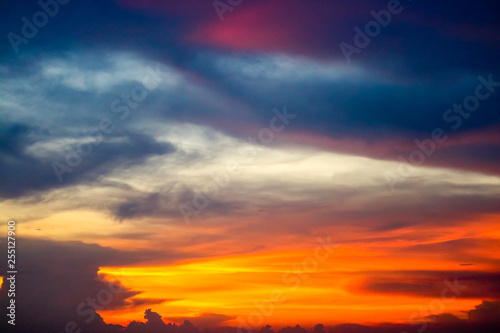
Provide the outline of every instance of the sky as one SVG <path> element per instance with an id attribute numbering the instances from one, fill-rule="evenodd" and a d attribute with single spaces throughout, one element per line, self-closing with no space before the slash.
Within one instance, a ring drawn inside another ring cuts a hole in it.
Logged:
<path id="1" fill-rule="evenodd" d="M 495 1 L 445 1 L 235 0 L 95 0 L 2 1 L 0 15 L 0 219 L 4 224 L 0 246 L 7 252 L 7 221 L 16 221 L 16 319 L 18 332 L 36 327 L 51 332 L 86 330 L 149 332 L 165 324 L 193 333 L 186 320 L 201 329 L 221 326 L 255 331 L 268 324 L 277 330 L 298 324 L 311 330 L 318 322 L 331 328 L 341 324 L 409 326 L 413 331 L 431 325 L 496 323 L 500 317 L 500 127 L 499 4 Z M 7 261 L 2 259 L 0 303 L 9 304 Z"/>

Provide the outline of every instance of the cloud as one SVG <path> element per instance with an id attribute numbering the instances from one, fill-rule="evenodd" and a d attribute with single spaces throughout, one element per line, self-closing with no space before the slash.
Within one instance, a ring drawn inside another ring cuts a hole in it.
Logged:
<path id="1" fill-rule="evenodd" d="M 84 138 L 79 138 L 77 143 L 68 143 L 59 150 L 49 150 L 40 156 L 40 150 L 36 153 L 30 150 L 35 143 L 40 145 L 40 139 L 50 145 L 50 138 L 33 127 L 22 123 L 10 123 L 1 125 L 3 128 L 0 149 L 0 157 L 4 162 L 0 167 L 0 197 L 7 198 L 14 198 L 38 191 L 49 190 L 53 188 L 64 187 L 81 183 L 89 183 L 117 168 L 127 168 L 141 163 L 151 156 L 171 153 L 176 150 L 171 144 L 158 142 L 145 134 L 123 131 L 108 137 L 103 137 L 103 133 L 99 133 L 91 142 Z M 83 157 L 77 152 L 80 148 L 86 152 Z M 57 174 L 60 174 L 62 182 L 59 182 Z M 54 162 L 59 163 L 55 168 Z"/>
<path id="2" fill-rule="evenodd" d="M 410 295 L 416 297 L 442 297 L 443 290 L 450 290 L 450 286 L 455 286 L 460 298 L 495 298 L 500 297 L 500 289 L 496 282 L 500 278 L 500 274 L 477 271 L 423 271 L 418 270 L 414 271 L 365 272 L 367 277 L 365 281 L 360 285 L 351 289 L 372 293 L 400 295 Z"/>
<path id="3" fill-rule="evenodd" d="M 73 320 L 83 327 L 92 327 L 99 324 L 101 319 L 93 310 L 120 309 L 132 308 L 152 304 L 159 304 L 169 300 L 165 299 L 143 299 L 136 297 L 141 291 L 132 290 L 124 286 L 120 281 L 110 280 L 98 272 L 100 266 L 121 266 L 143 264 L 156 258 L 158 254 L 151 251 L 141 251 L 129 252 L 116 250 L 93 244 L 87 244 L 79 242 L 59 242 L 25 238 L 17 240 L 17 259 L 16 300 L 17 318 L 16 327 L 22 330 L 37 327 L 44 330 L 64 329 L 66 323 Z M 8 300 L 6 291 L 8 282 L 4 273 L 0 299 L 0 303 L 5 304 Z M 7 268 L 2 262 L 2 272 L 6 272 Z M 2 241 L 2 248 L 6 248 L 6 243 Z M 121 278 L 126 280 L 126 275 Z"/>
<path id="4" fill-rule="evenodd" d="M 133 306 L 131 307 L 136 307 L 146 305 L 154 305 L 161 304 L 165 302 L 170 302 L 178 300 L 176 299 L 167 299 L 149 298 L 133 298 L 129 300 L 131 301 Z"/>
<path id="5" fill-rule="evenodd" d="M 228 316 L 223 314 L 209 313 L 203 313 L 193 317 L 170 317 L 166 319 L 178 323 L 183 323 L 186 321 L 190 321 L 195 325 L 202 328 L 209 327 L 214 327 L 219 326 L 225 322 L 237 318 L 234 316 Z"/>
<path id="6" fill-rule="evenodd" d="M 428 319 L 433 323 L 443 325 L 456 325 L 463 324 L 464 320 L 461 319 L 452 314 L 448 313 L 442 313 L 444 314 L 434 315 L 428 316 Z"/>
<path id="7" fill-rule="evenodd" d="M 133 82 L 140 82 L 149 73 L 144 69 L 148 68 L 146 64 L 140 62 L 140 58 L 130 53 L 122 53 L 105 52 L 102 54 L 86 53 L 85 55 L 72 53 L 60 58 L 50 58 L 40 63 L 40 76 L 51 85 L 63 87 L 78 91 L 104 94 L 117 87 Z M 169 80 L 173 80 L 172 76 Z"/>
<path id="8" fill-rule="evenodd" d="M 108 279 L 97 272 L 104 265 L 128 265 L 153 261 L 163 263 L 179 259 L 300 245 L 301 236 L 357 228 L 356 241 L 363 242 L 363 231 L 379 235 L 370 239 L 372 247 L 393 242 L 400 256 L 432 255 L 438 259 L 475 264 L 460 271 L 367 272 L 368 278 L 352 288 L 359 292 L 421 296 L 439 295 L 442 279 L 456 276 L 469 286 L 462 297 L 488 299 L 499 296 L 498 274 L 484 271 L 484 265 L 498 266 L 495 257 L 480 250 L 495 248 L 494 240 L 482 235 L 436 236 L 435 230 L 468 229 L 470 222 L 499 217 L 500 114 L 498 86 L 488 99 L 456 128 L 443 118 L 444 112 L 475 92 L 480 75 L 499 82 L 498 3 L 458 0 L 454 6 L 439 2 L 403 2 L 404 10 L 347 64 L 338 43 L 354 43 L 355 27 L 363 28 L 376 11 L 387 8 L 387 0 L 348 2 L 312 0 L 280 1 L 244 1 L 220 20 L 212 1 L 105 0 L 93 3 L 73 1 L 59 7 L 59 13 L 15 52 L 6 37 L 0 43 L 0 201 L 8 206 L 4 214 L 20 214 L 32 223 L 41 215 L 48 219 L 63 211 L 86 210 L 111 215 L 129 228 L 115 231 L 113 218 L 95 239 L 129 242 L 138 225 L 153 237 L 141 233 L 135 238 L 156 247 L 165 227 L 179 228 L 182 217 L 177 206 L 192 200 L 226 164 L 249 139 L 270 124 L 273 108 L 285 105 L 298 119 L 258 154 L 220 193 L 198 217 L 203 222 L 172 242 L 190 253 L 143 251 L 131 253 L 78 242 L 64 243 L 27 239 L 20 239 L 20 299 L 27 299 L 20 312 L 35 325 L 63 324 L 75 315 L 77 303 L 110 287 Z M 383 174 L 418 147 L 414 141 L 427 139 L 436 127 L 442 127 L 449 137 L 394 193 L 388 191 Z M 169 73 L 138 107 L 130 107 L 126 122 L 111 108 L 113 101 L 125 99 L 152 66 L 158 65 Z M 35 1 L 8 2 L 0 15 L 4 31 L 22 34 L 23 17 L 31 19 L 41 6 Z M 135 309 L 173 300 L 167 298 L 141 297 L 140 291 L 122 288 L 103 309 Z M 116 128 L 113 133 L 89 139 L 82 131 L 93 130 L 108 117 Z M 215 326 L 229 319 L 226 315 L 204 313 L 194 320 Z M 487 318 L 497 307 L 491 300 L 474 310 L 473 318 Z M 52 162 L 70 165 L 59 183 Z M 165 328 L 151 310 L 147 315 L 151 326 Z M 93 151 L 79 160 L 73 151 L 91 147 Z M 74 237 L 76 228 L 69 228 L 63 237 Z M 77 235 L 91 238 L 92 229 Z M 59 223 L 59 231 L 74 220 Z M 386 246 L 383 255 L 395 256 Z M 105 324 L 96 314 L 94 323 Z"/>
<path id="9" fill-rule="evenodd" d="M 495 323 L 500 324 L 500 301 L 484 301 L 480 304 L 475 306 L 475 309 L 469 311 L 469 320 L 473 322 L 486 323 Z M 491 297 L 498 297 L 498 295 L 491 295 Z"/>
<path id="10" fill-rule="evenodd" d="M 56 148 L 64 150 L 69 143 L 76 145 L 85 139 L 74 134 L 96 127 L 104 116 L 113 119 L 117 136 L 138 133 L 151 124 L 189 123 L 241 138 L 253 135 L 269 123 L 271 108 L 287 105 L 290 112 L 301 115 L 274 144 L 297 144 L 338 152 L 385 160 L 398 160 L 399 155 L 405 157 L 418 148 L 413 141 L 428 139 L 434 128 L 442 127 L 448 137 L 446 143 L 437 145 L 433 154 L 426 159 L 425 166 L 435 166 L 497 174 L 499 143 L 494 133 L 498 132 L 499 118 L 495 107 L 500 95 L 493 93 L 489 99 L 482 102 L 476 114 L 463 120 L 459 129 L 450 129 L 450 123 L 443 120 L 443 113 L 455 103 L 460 103 L 473 92 L 478 83 L 477 75 L 490 75 L 484 72 L 470 73 L 466 71 L 460 74 L 459 80 L 441 82 L 416 79 L 410 84 L 362 63 L 349 66 L 337 60 L 323 60 L 284 53 L 242 53 L 203 49 L 193 53 L 188 63 L 179 64 L 177 60 L 168 56 L 157 61 L 168 73 L 160 85 L 140 105 L 141 112 L 132 113 L 126 121 L 120 121 L 110 110 L 110 105 L 117 97 L 129 93 L 133 86 L 143 78 L 155 57 L 137 52 L 87 48 L 79 51 L 72 50 L 63 55 L 50 53 L 38 63 L 28 63 L 29 70 L 14 76 L 12 66 L 6 66 L 6 83 L 0 86 L 0 95 L 5 98 L 2 105 L 12 112 L 5 124 L 27 124 L 29 119 L 35 118 L 40 134 L 34 137 L 37 144 L 30 148 L 44 151 Z M 65 156 L 60 152 L 52 152 L 46 159 Z M 47 178 L 43 172 L 31 182 Z M 43 117 L 32 110 L 43 110 Z M 493 80 L 498 80 L 498 73 L 493 73 Z M 26 86 L 31 86 L 30 91 L 22 90 Z"/>
<path id="11" fill-rule="evenodd" d="M 167 324 L 162 320 L 162 316 L 158 313 L 154 312 L 150 309 L 145 310 L 144 318 L 148 321 L 145 323 L 134 321 L 129 324 L 124 331 L 127 333 L 141 333 L 145 332 L 156 333 L 170 332 L 181 333 L 200 333 L 199 329 L 190 322 L 185 320 L 181 325 L 171 324 Z"/>

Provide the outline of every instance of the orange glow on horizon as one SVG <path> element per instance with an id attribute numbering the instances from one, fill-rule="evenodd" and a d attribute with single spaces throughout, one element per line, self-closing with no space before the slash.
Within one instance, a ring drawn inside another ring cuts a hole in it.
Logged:
<path id="1" fill-rule="evenodd" d="M 405 323 L 413 312 L 428 305 L 433 298 L 402 294 L 398 295 L 371 292 L 358 288 L 367 276 L 367 271 L 389 272 L 398 270 L 411 271 L 419 267 L 438 270 L 462 270 L 456 263 L 432 258 L 388 257 L 387 253 L 346 246 L 335 248 L 328 260 L 317 262 L 317 269 L 305 270 L 302 265 L 306 258 L 311 258 L 313 251 L 302 250 L 229 256 L 202 260 L 189 261 L 168 266 L 115 268 L 105 267 L 99 271 L 110 279 L 118 279 L 130 289 L 144 291 L 137 298 L 164 298 L 170 300 L 165 303 L 138 307 L 132 311 L 105 311 L 101 313 L 106 321 L 125 325 L 134 320 L 142 321 L 145 309 L 150 308 L 161 315 L 166 322 L 173 322 L 167 318 L 194 317 L 204 313 L 220 313 L 234 318 L 223 325 L 238 326 L 240 321 L 259 311 L 259 305 L 266 304 L 272 307 L 272 313 L 263 317 L 263 325 L 268 324 L 280 327 L 297 323 L 312 326 L 320 322 L 327 325 L 349 322 L 364 323 L 396 322 Z M 446 311 L 463 317 L 462 310 L 471 309 L 481 299 L 459 299 L 446 306 Z M 272 301 L 272 294 L 278 291 L 283 301 Z"/>

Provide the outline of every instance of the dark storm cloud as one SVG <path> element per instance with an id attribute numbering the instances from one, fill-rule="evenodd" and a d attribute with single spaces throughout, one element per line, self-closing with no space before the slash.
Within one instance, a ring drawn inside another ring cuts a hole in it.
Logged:
<path id="1" fill-rule="evenodd" d="M 168 154 L 176 150 L 171 144 L 158 142 L 154 139 L 144 134 L 123 131 L 111 137 L 103 137 L 98 145 L 96 140 L 90 141 L 84 138 L 79 138 L 86 147 L 94 147 L 88 156 L 80 156 L 76 153 L 78 145 L 69 144 L 64 148 L 70 148 L 71 152 L 53 151 L 45 156 L 36 155 L 27 149 L 37 141 L 44 141 L 49 138 L 44 133 L 40 134 L 36 128 L 22 123 L 10 124 L 0 124 L 2 131 L 0 137 L 0 157 L 2 161 L 0 168 L 0 197 L 7 198 L 17 197 L 35 191 L 41 191 L 59 187 L 92 182 L 100 176 L 109 172 L 116 168 L 125 168 L 141 163 L 150 156 Z M 59 182 L 58 177 L 55 171 L 53 162 L 58 162 L 56 170 L 60 170 L 63 182 Z M 68 165 L 68 160 L 82 162 Z"/>
<path id="2" fill-rule="evenodd" d="M 184 204 L 192 205 L 193 200 L 200 200 L 200 193 L 187 188 L 182 188 L 174 190 L 150 193 L 137 193 L 135 197 L 130 198 L 109 208 L 117 220 L 124 220 L 147 217 L 175 217 L 180 218 L 181 214 L 179 209 L 179 205 Z M 204 215 L 208 217 L 212 216 L 231 215 L 242 209 L 249 207 L 244 202 L 236 200 L 226 200 L 214 197 L 210 199 L 209 203 L 204 211 Z"/>
<path id="3" fill-rule="evenodd" d="M 106 279 L 103 275 L 97 274 L 100 266 L 119 266 L 143 264 L 155 259 L 159 254 L 153 251 L 141 251 L 127 252 L 104 247 L 94 244 L 87 244 L 79 242 L 63 242 L 29 239 L 19 239 L 17 243 L 17 267 L 16 294 L 18 317 L 16 322 L 20 328 L 31 327 L 37 327 L 49 330 L 64 329 L 66 323 L 73 320 L 85 327 L 89 324 L 95 325 L 99 323 L 99 318 L 92 309 L 100 310 L 105 309 L 121 309 L 132 308 L 149 304 L 158 304 L 170 300 L 164 299 L 155 299 L 135 297 L 142 292 L 129 289 L 118 281 Z M 7 282 L 5 274 L 1 291 L 1 304 L 7 302 Z M 174 260 L 178 255 L 171 253 L 169 259 Z M 2 263 L 2 272 L 8 271 L 4 263 Z M 127 276 L 118 277 L 126 282 Z M 6 244 L 2 241 L 2 248 L 6 248 Z"/>
<path id="4" fill-rule="evenodd" d="M 428 316 L 428 320 L 429 319 L 434 323 L 444 325 L 454 325 L 463 324 L 465 321 L 459 318 L 454 315 L 447 313 L 442 313 L 444 314 L 434 315 Z"/>
<path id="5" fill-rule="evenodd" d="M 500 301 L 484 301 L 475 307 L 475 309 L 469 311 L 469 319 L 474 322 L 478 322 L 495 323 L 500 324 Z"/>
<path id="6" fill-rule="evenodd" d="M 124 202 L 120 203 L 110 209 L 118 220 L 123 220 L 161 214 L 162 209 L 165 216 L 176 214 L 175 209 L 176 205 L 182 200 L 182 197 L 187 201 L 190 197 L 190 192 L 189 192 L 180 197 L 178 196 L 172 196 L 169 201 L 164 194 L 158 193 L 147 194 L 135 199 L 130 199 Z M 170 210 L 166 211 L 166 203 L 170 203 Z"/>

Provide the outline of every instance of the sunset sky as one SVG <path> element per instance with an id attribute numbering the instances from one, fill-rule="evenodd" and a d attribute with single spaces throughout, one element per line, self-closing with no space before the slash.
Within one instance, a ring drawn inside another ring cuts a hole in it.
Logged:
<path id="1" fill-rule="evenodd" d="M 400 323 L 413 324 L 447 312 L 465 321 L 477 304 L 500 299 L 500 30 L 498 1 L 445 1 L 227 0 L 147 0 L 43 1 L 8 1 L 1 4 L 0 85 L 0 217 L 4 252 L 8 220 L 16 220 L 18 272 L 18 319 L 60 332 L 71 319 L 84 326 L 89 313 L 88 297 L 102 297 L 112 282 L 121 288 L 96 310 L 105 323 L 126 326 L 132 321 L 143 321 L 146 308 L 160 314 L 165 323 L 192 322 L 199 327 L 230 326 L 257 329 L 269 323 L 274 329 L 297 324 L 310 328 L 316 325 Z M 6 259 L 0 262 L 3 279 L 0 301 L 6 302 Z"/>

